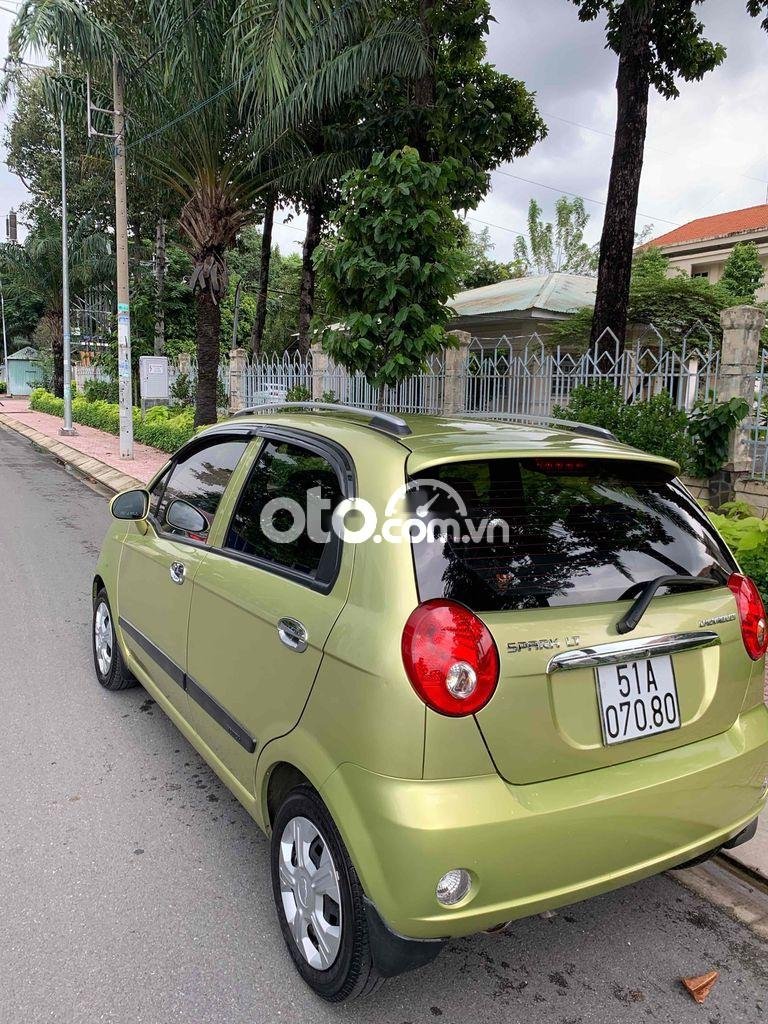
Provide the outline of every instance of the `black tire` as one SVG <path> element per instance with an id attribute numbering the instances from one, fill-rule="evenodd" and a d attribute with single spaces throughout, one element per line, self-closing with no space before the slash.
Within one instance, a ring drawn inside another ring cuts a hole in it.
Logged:
<path id="1" fill-rule="evenodd" d="M 300 975 L 313 991 L 324 1000 L 335 1003 L 353 1000 L 373 993 L 384 981 L 373 964 L 362 887 L 336 826 L 317 793 L 309 786 L 304 785 L 290 792 L 278 810 L 273 825 L 271 844 L 271 866 L 273 890 L 277 915 L 287 948 Z M 326 844 L 335 866 L 341 900 L 341 934 L 339 950 L 331 966 L 324 970 L 315 969 L 301 952 L 292 934 L 284 908 L 280 880 L 281 840 L 286 827 L 294 818 L 307 818 L 320 834 L 321 841 Z"/>
<path id="2" fill-rule="evenodd" d="M 102 588 L 96 594 L 93 601 L 93 614 L 91 635 L 94 665 L 98 681 L 103 688 L 110 691 L 120 691 L 134 687 L 139 684 L 125 665 L 116 635 L 111 609 L 107 595 L 106 590 Z M 100 657 L 97 648 L 97 619 L 102 608 L 106 609 L 107 617 L 105 624 L 111 635 L 111 644 L 109 650 L 109 663 L 105 671 L 100 663 Z"/>

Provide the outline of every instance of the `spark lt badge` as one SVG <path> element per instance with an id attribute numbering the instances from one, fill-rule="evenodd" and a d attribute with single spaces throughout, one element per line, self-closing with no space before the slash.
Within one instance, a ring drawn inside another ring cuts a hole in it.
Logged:
<path id="1" fill-rule="evenodd" d="M 511 642 L 507 644 L 507 654 L 521 653 L 527 651 L 545 651 L 558 650 L 564 647 L 571 648 L 579 646 L 581 639 L 580 635 L 561 638 L 552 638 L 529 641 Z"/>

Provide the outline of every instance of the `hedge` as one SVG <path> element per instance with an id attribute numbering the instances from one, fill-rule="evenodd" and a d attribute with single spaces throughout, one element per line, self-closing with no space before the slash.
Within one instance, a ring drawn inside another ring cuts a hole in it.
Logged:
<path id="1" fill-rule="evenodd" d="M 144 419 L 138 407 L 133 410 L 134 440 L 172 454 L 195 434 L 193 410 L 184 410 L 174 414 L 164 406 L 149 410 Z M 72 417 L 74 422 L 93 427 L 115 435 L 119 435 L 119 405 L 102 400 L 90 401 L 82 397 L 75 397 L 72 402 Z M 40 388 L 34 390 L 30 397 L 30 406 L 33 410 L 63 417 L 63 400 Z"/>

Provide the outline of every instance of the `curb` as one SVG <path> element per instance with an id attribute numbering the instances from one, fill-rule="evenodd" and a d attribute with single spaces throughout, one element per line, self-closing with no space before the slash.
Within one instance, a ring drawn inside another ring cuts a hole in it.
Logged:
<path id="1" fill-rule="evenodd" d="M 91 481 L 105 487 L 114 493 L 135 488 L 145 488 L 144 483 L 91 456 L 86 455 L 72 448 L 61 441 L 50 437 L 21 423 L 10 415 L 0 413 L 0 425 L 24 437 L 36 446 L 49 452 L 60 461 Z"/>

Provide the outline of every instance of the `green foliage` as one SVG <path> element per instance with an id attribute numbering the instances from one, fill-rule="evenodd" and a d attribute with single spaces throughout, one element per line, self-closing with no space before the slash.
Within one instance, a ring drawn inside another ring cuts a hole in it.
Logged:
<path id="1" fill-rule="evenodd" d="M 186 408 L 195 405 L 196 397 L 196 388 L 194 380 L 187 374 L 182 372 L 178 374 L 170 388 L 170 396 L 175 406 Z M 228 394 L 226 388 L 221 379 L 217 377 L 216 402 L 219 409 L 228 408 Z"/>
<path id="2" fill-rule="evenodd" d="M 690 415 L 689 430 L 693 443 L 693 475 L 709 479 L 722 468 L 728 457 L 730 434 L 746 416 L 749 411 L 749 404 L 745 399 L 735 397 L 726 402 L 707 401 L 697 403 Z"/>
<path id="3" fill-rule="evenodd" d="M 699 80 L 724 61 L 727 52 L 721 44 L 711 42 L 703 37 L 704 26 L 694 11 L 704 0 L 658 0 L 653 4 L 636 0 L 571 0 L 579 9 L 579 16 L 582 21 L 593 21 L 605 14 L 607 18 L 606 34 L 608 46 L 617 54 L 622 53 L 622 43 L 638 34 L 637 22 L 647 21 L 648 43 L 646 57 L 648 75 L 651 83 L 662 96 L 668 99 L 679 96 L 676 78 L 682 78 L 685 82 Z"/>
<path id="4" fill-rule="evenodd" d="M 193 410 L 187 409 L 173 415 L 158 415 L 150 418 L 149 414 L 143 420 L 139 409 L 134 408 L 133 413 L 134 438 L 136 442 L 148 445 L 170 453 L 175 451 L 195 434 Z M 90 426 L 114 435 L 119 435 L 119 405 L 100 400 L 91 401 L 79 396 L 72 401 L 72 417 L 74 422 Z M 42 389 L 35 389 L 30 396 L 30 407 L 34 410 L 56 416 L 63 417 L 63 400 Z"/>
<path id="5" fill-rule="evenodd" d="M 489 255 L 494 249 L 489 230 L 486 226 L 478 232 L 471 231 L 462 223 L 459 244 L 459 251 L 462 263 L 459 273 L 458 287 L 463 290 L 483 287 L 506 280 L 523 276 L 525 272 L 525 268 L 518 259 L 508 262 L 499 262 L 493 259 Z"/>
<path id="6" fill-rule="evenodd" d="M 753 242 L 740 242 L 735 245 L 725 264 L 723 276 L 718 284 L 732 296 L 734 305 L 740 303 L 751 304 L 756 301 L 756 293 L 763 283 L 765 272 L 757 245 Z"/>
<path id="7" fill-rule="evenodd" d="M 654 250 L 647 250 L 648 255 L 636 256 L 631 283 L 628 322 L 635 325 L 654 325 L 671 348 L 679 345 L 684 335 L 688 334 L 688 344 L 708 345 L 711 338 L 718 347 L 722 336 L 720 317 L 721 311 L 734 305 L 733 297 L 720 283 L 713 285 L 705 279 L 688 277 L 684 275 L 668 278 L 663 274 L 662 254 L 650 255 Z M 588 348 L 593 318 L 592 307 L 585 307 L 566 320 L 552 325 L 549 330 L 550 342 L 578 350 Z"/>
<path id="8" fill-rule="evenodd" d="M 692 449 L 687 429 L 688 420 L 685 412 L 677 409 L 668 393 L 661 393 L 644 402 L 628 404 L 622 393 L 610 383 L 604 381 L 594 385 L 580 385 L 573 389 L 567 407 L 555 407 L 552 415 L 565 419 L 583 422 L 603 427 L 612 431 L 620 441 L 657 456 L 668 458 L 678 462 L 685 472 L 690 468 Z"/>
<path id="9" fill-rule="evenodd" d="M 291 402 L 308 402 L 312 401 L 312 392 L 306 387 L 302 385 L 295 385 L 286 392 L 286 401 Z"/>
<path id="10" fill-rule="evenodd" d="M 7 392 L 7 386 L 5 382 L 6 381 L 0 381 L 0 395 L 8 393 Z"/>
<path id="11" fill-rule="evenodd" d="M 452 314 L 446 302 L 456 292 L 460 261 L 456 246 L 457 224 L 446 195 L 456 162 L 425 163 L 414 149 L 408 147 L 389 156 L 376 153 L 369 168 L 351 173 L 343 180 L 341 205 L 333 219 L 337 234 L 316 256 L 316 263 L 328 300 L 327 317 L 340 324 L 323 330 L 323 345 L 335 361 L 352 372 L 362 371 L 371 383 L 379 387 L 395 384 L 419 371 L 428 356 L 440 350 L 446 342 L 445 327 Z"/>
<path id="12" fill-rule="evenodd" d="M 520 235 L 515 242 L 515 258 L 524 266 L 526 275 L 535 274 L 542 275 L 557 272 L 592 275 L 597 271 L 598 255 L 596 250 L 585 243 L 583 237 L 589 218 L 582 199 L 577 197 L 571 200 L 563 196 L 556 202 L 556 218 L 554 224 L 543 222 L 541 208 L 534 198 L 530 200 L 528 215 L 529 243 Z"/>
<path id="13" fill-rule="evenodd" d="M 754 580 L 761 592 L 764 601 L 768 603 L 768 521 L 759 519 L 752 514 L 750 507 L 743 502 L 733 502 L 722 505 L 718 513 L 708 512 L 709 517 L 733 552 L 742 570 Z"/>
<path id="14" fill-rule="evenodd" d="M 84 388 L 84 397 L 88 402 L 101 401 L 105 401 L 111 403 L 118 403 L 118 385 L 117 381 L 93 380 L 85 381 Z"/>
<path id="15" fill-rule="evenodd" d="M 649 284 L 654 283 L 659 284 L 667 279 L 670 262 L 667 256 L 657 246 L 649 246 L 637 251 L 633 259 L 633 265 L 632 276 L 635 283 Z"/>

